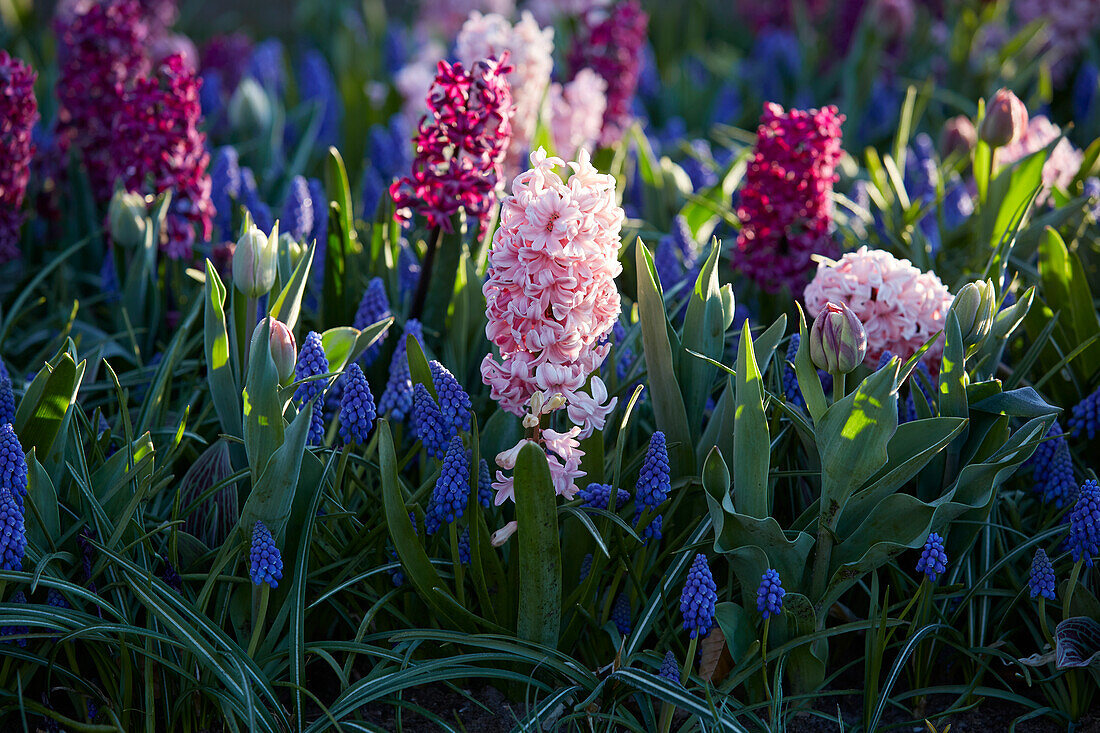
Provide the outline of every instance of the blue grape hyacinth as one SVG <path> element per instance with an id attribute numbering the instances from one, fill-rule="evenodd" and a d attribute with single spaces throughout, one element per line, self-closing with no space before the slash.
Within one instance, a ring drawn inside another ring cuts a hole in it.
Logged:
<path id="1" fill-rule="evenodd" d="M 14 423 L 15 415 L 15 403 L 11 379 L 6 375 L 0 375 L 0 424 L 9 423 Z"/>
<path id="2" fill-rule="evenodd" d="M 670 470 L 665 435 L 660 431 L 655 431 L 651 437 L 645 458 L 640 470 L 636 490 L 636 496 L 641 507 L 655 509 L 668 499 L 670 488 Z"/>
<path id="3" fill-rule="evenodd" d="M 1100 387 L 1095 390 L 1072 409 L 1072 416 L 1068 422 L 1069 429 L 1072 436 L 1077 437 L 1084 433 L 1090 441 L 1100 432 Z"/>
<path id="4" fill-rule="evenodd" d="M 252 582 L 256 585 L 268 584 L 272 588 L 278 588 L 278 581 L 282 579 L 283 564 L 280 553 L 274 542 L 271 532 L 261 521 L 257 521 L 254 527 L 250 551 L 250 575 Z"/>
<path id="5" fill-rule="evenodd" d="M 270 208 L 262 199 L 253 171 L 245 166 L 241 171 L 241 198 L 244 205 L 250 214 L 255 225 L 263 232 L 270 232 L 274 224 L 274 220 Z"/>
<path id="6" fill-rule="evenodd" d="M 435 458 L 443 459 L 448 449 L 448 445 L 456 434 L 454 427 L 447 422 L 440 408 L 423 384 L 418 383 L 414 386 L 413 395 L 413 425 L 415 434 L 422 442 L 428 455 Z"/>
<path id="7" fill-rule="evenodd" d="M 673 682 L 677 684 L 681 684 L 679 666 L 675 655 L 673 651 L 669 650 L 666 654 L 659 669 L 658 676 Z"/>
<path id="8" fill-rule="evenodd" d="M 444 523 L 451 523 L 463 516 L 469 496 L 470 488 L 469 463 L 466 450 L 460 437 L 456 435 L 451 438 L 444 455 L 440 474 L 434 487 L 425 519 L 426 532 L 432 535 L 441 528 Z"/>
<path id="9" fill-rule="evenodd" d="M 610 484 L 590 483 L 587 487 L 579 491 L 578 496 L 584 501 L 583 506 L 592 508 L 605 510 L 609 509 L 613 488 Z M 630 493 L 622 489 L 617 489 L 615 493 L 615 509 L 621 509 L 630 499 Z"/>
<path id="10" fill-rule="evenodd" d="M 467 431 L 470 429 L 472 404 L 468 395 L 451 372 L 438 361 L 432 360 L 429 365 L 434 387 L 438 398 L 438 404 L 445 419 L 454 429 Z"/>
<path id="11" fill-rule="evenodd" d="M 943 537 L 937 533 L 932 532 L 927 537 L 916 565 L 916 570 L 925 574 L 930 581 L 935 582 L 940 575 L 945 572 L 948 560 L 945 550 Z"/>
<path id="12" fill-rule="evenodd" d="M 23 508 L 23 498 L 27 495 L 28 475 L 28 468 L 24 452 L 11 423 L 5 423 L 0 428 L 0 488 L 9 488 L 21 512 Z"/>
<path id="13" fill-rule="evenodd" d="M 783 608 L 783 602 L 786 592 L 782 585 L 781 579 L 777 571 L 769 568 L 762 576 L 757 593 L 757 609 L 765 620 L 773 616 L 781 615 Z"/>
<path id="14" fill-rule="evenodd" d="M 6 639 L 3 643 L 14 643 L 24 649 L 27 645 L 27 641 L 26 636 L 29 632 L 29 627 L 25 626 L 11 626 L 9 627 L 0 627 L 0 637 L 16 637 L 13 639 Z M 12 604 L 27 604 L 27 599 L 25 593 L 21 591 L 14 593 L 10 601 Z"/>
<path id="15" fill-rule="evenodd" d="M 352 445 L 365 442 L 373 426 L 376 415 L 375 403 L 366 377 L 358 364 L 352 363 L 345 371 L 345 381 L 339 416 L 339 430 L 342 440 L 347 444 Z"/>
<path id="16" fill-rule="evenodd" d="M 309 49 L 303 55 L 298 66 L 298 86 L 300 98 L 304 102 L 311 103 L 319 108 L 321 122 L 316 141 L 322 146 L 336 145 L 339 141 L 342 104 L 338 86 L 331 69 L 324 55 L 316 49 Z"/>
<path id="17" fill-rule="evenodd" d="M 582 560 L 579 571 L 579 580 L 584 581 L 590 573 L 593 560 L 593 554 L 587 553 Z"/>
<path id="18" fill-rule="evenodd" d="M 215 224 L 218 235 L 224 241 L 231 241 L 236 238 L 233 230 L 234 210 L 234 202 L 241 198 L 242 190 L 242 178 L 238 152 L 232 146 L 224 146 L 217 149 L 212 160 L 210 169 L 211 183 L 211 196 L 215 211 Z"/>
<path id="19" fill-rule="evenodd" d="M 717 587 L 713 578 L 706 556 L 700 552 L 695 557 L 690 568 L 681 597 L 680 608 L 683 619 L 683 628 L 690 632 L 691 638 L 702 638 L 707 636 L 713 627 L 717 594 Z"/>
<path id="20" fill-rule="evenodd" d="M 482 458 L 479 460 L 478 475 L 478 500 L 482 507 L 487 508 L 492 505 L 493 497 L 493 492 L 489 468 L 486 459 Z"/>
<path id="21" fill-rule="evenodd" d="M 1051 563 L 1044 549 L 1040 548 L 1035 552 L 1030 568 L 1028 581 L 1030 597 L 1034 599 L 1040 597 L 1053 601 L 1056 597 L 1055 592 L 1056 577 Z"/>
<path id="22" fill-rule="evenodd" d="M 620 593 L 617 597 L 612 608 L 610 618 L 615 625 L 618 631 L 623 636 L 627 636 L 632 632 L 631 609 L 629 598 L 626 593 Z"/>
<path id="23" fill-rule="evenodd" d="M 378 404 L 379 414 L 386 414 L 398 421 L 404 420 L 413 407 L 413 385 L 407 359 L 406 346 L 407 336 L 412 335 L 423 344 L 423 335 L 421 323 L 415 319 L 409 319 L 405 325 L 404 331 L 395 349 L 390 363 L 388 380 Z"/>
<path id="24" fill-rule="evenodd" d="M 1095 480 L 1089 479 L 1081 487 L 1076 502 L 1070 514 L 1070 532 L 1067 540 L 1074 562 L 1084 561 L 1086 567 L 1092 567 L 1095 559 L 1100 552 L 1100 484 Z"/>
<path id="25" fill-rule="evenodd" d="M 463 531 L 459 538 L 458 548 L 459 562 L 464 565 L 469 565 L 471 561 L 470 532 L 467 526 Z"/>
<path id="26" fill-rule="evenodd" d="M 308 181 L 305 177 L 298 175 L 291 180 L 290 188 L 283 206 L 280 227 L 281 231 L 288 233 L 295 240 L 300 242 L 304 241 L 314 228 L 314 207 Z"/>
<path id="27" fill-rule="evenodd" d="M 311 377 L 315 377 L 329 373 L 330 366 L 323 348 L 320 334 L 315 331 L 310 331 L 302 343 L 295 366 L 295 379 L 299 381 Z M 304 403 L 316 395 L 324 391 L 326 385 L 325 380 L 315 379 L 298 386 L 294 397 Z"/>
<path id="28" fill-rule="evenodd" d="M 11 491 L 6 488 L 0 488 L 0 569 L 7 570 L 20 570 L 27 545 L 25 525 L 23 511 L 16 502 Z"/>
<path id="29" fill-rule="evenodd" d="M 360 302 L 353 321 L 353 325 L 356 329 L 363 330 L 373 324 L 388 318 L 392 315 L 390 305 L 383 280 L 379 277 L 375 277 L 369 282 Z M 379 354 L 388 329 L 379 336 L 375 342 L 365 350 L 361 358 L 364 365 L 369 366 L 376 360 Z"/>
<path id="30" fill-rule="evenodd" d="M 1072 455 L 1060 425 L 1055 421 L 1049 430 L 1044 441 L 1037 446 L 1028 463 L 1032 468 L 1036 491 L 1040 494 L 1044 503 L 1052 504 L 1058 508 L 1072 504 L 1076 496 L 1078 488 L 1074 478 Z"/>

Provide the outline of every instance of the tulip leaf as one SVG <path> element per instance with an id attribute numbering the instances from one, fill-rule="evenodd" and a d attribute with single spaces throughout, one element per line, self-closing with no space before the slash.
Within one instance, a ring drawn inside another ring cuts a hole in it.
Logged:
<path id="1" fill-rule="evenodd" d="M 710 395 L 714 382 L 715 368 L 707 362 L 693 356 L 689 351 L 694 351 L 715 360 L 721 359 L 724 349 L 725 316 L 717 273 L 719 251 L 718 242 L 714 240 L 709 254 L 698 275 L 689 299 L 683 327 L 682 348 L 679 354 L 678 377 L 689 426 L 701 425 L 707 399 Z"/>
<path id="2" fill-rule="evenodd" d="M 250 533 L 256 521 L 263 521 L 277 539 L 282 537 L 290 517 L 307 442 L 311 420 L 312 404 L 298 413 L 285 432 L 285 438 L 273 452 L 258 480 L 254 481 L 252 488 L 241 510 L 240 525 L 244 532 Z M 278 420 L 281 424 L 283 419 L 280 413 Z"/>
<path id="3" fill-rule="evenodd" d="M 296 327 L 300 312 L 301 303 L 308 282 L 311 266 L 316 248 L 315 241 L 308 248 L 299 261 L 287 283 L 269 309 L 269 315 L 282 322 L 293 332 Z"/>
<path id="4" fill-rule="evenodd" d="M 519 557 L 519 613 L 517 623 L 517 630 L 519 638 L 556 649 L 561 626 L 561 559 L 556 504 L 556 496 L 545 453 L 538 445 L 528 442 L 520 451 L 514 471 L 514 479 Z"/>
<path id="5" fill-rule="evenodd" d="M 242 394 L 243 399 L 244 441 L 254 485 L 265 472 L 270 458 L 284 441 L 284 431 L 283 404 L 279 397 L 279 376 L 270 352 L 269 322 L 265 320 L 258 328 L 263 329 L 252 341 L 249 350 L 248 370 L 245 387 Z"/>
<path id="6" fill-rule="evenodd" d="M 431 373 L 429 363 L 418 339 L 412 334 L 407 334 L 406 339 L 406 355 L 413 384 L 423 384 L 433 399 L 438 400 L 438 398 Z"/>
<path id="7" fill-rule="evenodd" d="M 756 361 L 748 320 L 743 325 L 738 351 L 735 401 L 733 479 L 734 505 L 739 512 L 752 517 L 763 518 L 771 513 L 771 503 L 768 476 L 770 464 L 770 436 L 764 408 L 764 392 L 762 376 Z"/>
<path id="8" fill-rule="evenodd" d="M 25 499 L 25 524 L 28 543 L 39 550 L 42 555 L 56 550 L 56 541 L 62 537 L 58 506 L 58 499 L 55 487 L 49 475 L 36 456 L 36 449 L 32 448 L 27 455 L 28 473 L 27 495 Z"/>
<path id="9" fill-rule="evenodd" d="M 44 365 L 29 385 L 16 411 L 14 427 L 24 451 L 36 450 L 36 454 L 44 458 L 49 456 L 61 428 L 77 395 L 86 365 L 85 360 L 77 364 L 69 351 L 63 349 L 51 362 Z"/>
<path id="10" fill-rule="evenodd" d="M 803 397 L 812 420 L 816 424 L 821 420 L 828 407 L 822 386 L 816 370 L 811 361 L 809 353 L 809 337 L 805 317 L 800 304 L 796 303 L 799 313 L 799 322 L 800 342 L 796 354 L 794 365 L 800 391 Z"/>
<path id="11" fill-rule="evenodd" d="M 207 381 L 213 403 L 223 431 L 229 435 L 242 436 L 242 422 L 240 392 L 234 372 L 224 308 L 226 295 L 226 290 L 212 263 L 207 259 L 204 292 L 204 341 Z"/>

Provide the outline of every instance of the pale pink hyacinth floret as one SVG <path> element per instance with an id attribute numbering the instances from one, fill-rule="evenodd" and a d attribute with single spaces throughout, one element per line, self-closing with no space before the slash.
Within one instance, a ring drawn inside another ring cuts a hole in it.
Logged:
<path id="1" fill-rule="evenodd" d="M 1042 169 L 1043 188 L 1036 198 L 1036 205 L 1042 205 L 1047 201 L 1052 187 L 1066 190 L 1080 170 L 1084 157 L 1083 152 L 1074 147 L 1067 139 L 1063 138 L 1055 145 Z M 1027 128 L 1022 138 L 1017 141 L 998 149 L 996 161 L 999 166 L 1010 165 L 1048 146 L 1062 134 L 1061 129 L 1042 114 L 1030 118 Z"/>
<path id="2" fill-rule="evenodd" d="M 617 256 L 624 213 L 616 203 L 615 178 L 596 172 L 585 149 L 569 165 L 574 174 L 564 182 L 554 168 L 566 165 L 560 158 L 548 157 L 542 148 L 530 154 L 531 168 L 514 179 L 511 195 L 503 201 L 500 220 L 489 255 L 489 275 L 483 289 L 487 302 L 487 335 L 500 352 L 499 361 L 490 353 L 482 361 L 482 377 L 503 409 L 537 426 L 542 415 L 564 406 L 573 426 L 563 434 L 547 428 L 540 433 L 557 493 L 569 497 L 575 493 L 582 453 L 577 442 L 602 428 L 615 403 L 598 377 L 592 377 L 588 394 L 582 389 L 606 357 L 611 345 L 606 339 L 620 313 L 620 300 L 614 279 L 622 271 Z M 498 472 L 495 484 L 498 505 L 511 496 L 511 479 Z M 514 461 L 513 450 L 498 457 L 498 465 L 507 470 Z"/>
<path id="3" fill-rule="evenodd" d="M 558 155 L 573 159 L 581 149 L 593 151 L 599 139 L 606 107 L 607 82 L 592 70 L 585 67 L 573 79 L 565 84 L 553 83 L 546 97 L 546 111 L 543 116 L 548 122 L 554 150 Z"/>
<path id="4" fill-rule="evenodd" d="M 946 313 L 954 297 L 933 272 L 922 272 L 907 260 L 899 260 L 886 251 L 869 249 L 864 246 L 856 251 L 844 254 L 839 261 L 821 261 L 815 276 L 804 292 L 806 312 L 815 315 L 830 301 L 847 305 L 861 321 L 867 333 L 867 350 L 864 363 L 874 366 L 886 350 L 906 360 L 944 326 Z M 934 371 L 938 368 L 943 341 L 942 335 L 925 355 L 926 364 Z"/>
<path id="5" fill-rule="evenodd" d="M 496 14 L 487 15 L 474 11 L 463 25 L 456 42 L 456 56 L 469 69 L 476 61 L 487 58 L 503 58 L 506 51 L 513 69 L 507 76 L 515 106 L 512 121 L 512 139 L 504 164 L 506 176 L 515 177 L 525 164 L 538 122 L 544 94 L 549 84 L 553 65 L 553 28 L 542 29 L 530 13 L 525 11 L 514 26 L 503 16 Z"/>

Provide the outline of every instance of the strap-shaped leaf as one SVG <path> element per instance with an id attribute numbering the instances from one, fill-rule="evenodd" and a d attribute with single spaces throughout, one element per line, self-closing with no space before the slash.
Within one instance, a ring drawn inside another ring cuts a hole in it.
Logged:
<path id="1" fill-rule="evenodd" d="M 270 352 L 269 322 L 265 320 L 260 326 L 262 330 L 252 342 L 249 349 L 248 370 L 243 397 L 244 442 L 254 485 L 262 476 L 272 455 L 284 443 L 283 403 L 279 396 L 279 382 L 278 373 Z"/>
<path id="2" fill-rule="evenodd" d="M 733 481 L 734 505 L 739 513 L 752 517 L 763 518 L 771 513 L 771 503 L 768 476 L 770 464 L 770 435 L 764 408 L 764 391 L 762 375 L 756 361 L 748 320 L 743 325 L 737 358 L 736 395 L 735 399 Z"/>
<path id="3" fill-rule="evenodd" d="M 242 436 L 242 421 L 240 391 L 234 372 L 229 337 L 224 309 L 226 294 L 226 289 L 211 262 L 207 259 L 204 292 L 204 343 L 208 386 L 223 432 L 235 436 Z"/>
<path id="4" fill-rule="evenodd" d="M 51 362 L 43 366 L 29 386 L 16 411 L 14 427 L 25 452 L 34 449 L 44 459 L 49 456 L 59 431 L 76 397 L 87 364 L 82 360 L 78 365 L 69 350 L 64 347 Z"/>
<path id="5" fill-rule="evenodd" d="M 28 469 L 28 492 L 25 502 L 26 531 L 28 543 L 44 554 L 56 550 L 55 544 L 62 536 L 56 489 L 50 477 L 36 456 L 36 450 L 32 448 L 27 457 Z"/>
<path id="6" fill-rule="evenodd" d="M 309 279 L 309 274 L 315 251 L 317 245 L 314 241 L 300 259 L 289 280 L 269 309 L 269 315 L 284 323 L 292 332 L 295 328 L 299 317 L 302 299 Z"/>
<path id="7" fill-rule="evenodd" d="M 799 314 L 799 321 L 800 343 L 795 358 L 794 365 L 799 387 L 812 420 L 816 424 L 821 420 L 828 406 L 820 380 L 810 358 L 809 351 L 809 341 L 805 315 L 802 310 L 801 305 L 796 302 Z"/>
<path id="8" fill-rule="evenodd" d="M 555 492 L 545 452 L 536 444 L 529 441 L 520 451 L 515 467 L 514 476 L 520 579 L 517 630 L 519 638 L 553 648 L 557 647 L 561 621 L 561 563 Z"/>
<path id="9" fill-rule="evenodd" d="M 307 408 L 300 411 L 285 432 L 285 439 L 271 455 L 259 479 L 255 481 L 241 512 L 241 528 L 249 533 L 256 521 L 261 519 L 276 538 L 281 536 L 289 518 L 308 437 L 312 410 Z M 281 425 L 283 419 L 280 413 L 278 420 Z"/>
<path id="10" fill-rule="evenodd" d="M 715 367 L 705 361 L 691 355 L 688 350 L 697 352 L 718 361 L 723 357 L 726 314 L 717 274 L 719 255 L 718 241 L 714 239 L 712 243 L 710 252 L 699 273 L 688 301 L 681 341 L 683 347 L 679 353 L 678 373 L 689 426 L 696 428 L 702 424 L 703 413 L 715 379 Z"/>

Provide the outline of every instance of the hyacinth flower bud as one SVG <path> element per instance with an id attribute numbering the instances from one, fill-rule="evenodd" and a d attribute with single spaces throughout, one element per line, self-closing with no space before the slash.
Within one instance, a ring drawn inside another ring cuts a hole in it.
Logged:
<path id="1" fill-rule="evenodd" d="M 233 256 L 233 278 L 236 288 L 249 297 L 257 298 L 269 292 L 275 281 L 277 270 L 278 223 L 276 222 L 270 235 L 266 235 L 251 222 L 249 217 L 245 224 L 245 232 L 238 241 Z"/>
<path id="2" fill-rule="evenodd" d="M 854 370 L 863 362 L 867 348 L 867 337 L 865 329 L 858 317 L 846 305 L 828 302 L 815 319 L 810 332 L 810 356 L 815 366 L 832 374 L 846 374 Z"/>
<path id="3" fill-rule="evenodd" d="M 968 349 L 978 345 L 989 335 L 994 318 L 996 293 L 991 280 L 968 283 L 962 287 L 952 303 L 950 311 L 954 312 L 959 323 L 964 345 Z"/>
<path id="4" fill-rule="evenodd" d="M 944 158 L 957 154 L 964 157 L 968 156 L 977 143 L 977 131 L 971 119 L 964 115 L 959 115 L 948 120 L 942 128 L 939 143 L 940 154 Z"/>
<path id="5" fill-rule="evenodd" d="M 241 81 L 229 102 L 228 113 L 230 123 L 234 130 L 256 133 L 264 132 L 270 127 L 272 120 L 272 106 L 267 94 L 261 86 L 252 77 L 247 77 Z"/>
<path id="6" fill-rule="evenodd" d="M 297 348 L 295 339 L 289 328 L 282 322 L 276 319 L 268 317 L 259 323 L 254 330 L 252 339 L 261 338 L 265 328 L 265 323 L 270 324 L 269 335 L 270 352 L 278 373 L 280 384 L 288 384 L 294 376 L 297 357 Z"/>
<path id="7" fill-rule="evenodd" d="M 148 223 L 146 206 L 144 197 L 139 194 L 128 192 L 120 188 L 115 191 L 108 208 L 108 220 L 112 240 L 120 246 L 126 248 L 139 247 L 144 244 Z"/>
<path id="8" fill-rule="evenodd" d="M 980 129 L 980 138 L 995 149 L 1017 141 L 1023 136 L 1028 126 L 1028 112 L 1023 102 L 1010 90 L 1002 87 L 987 105 Z"/>

